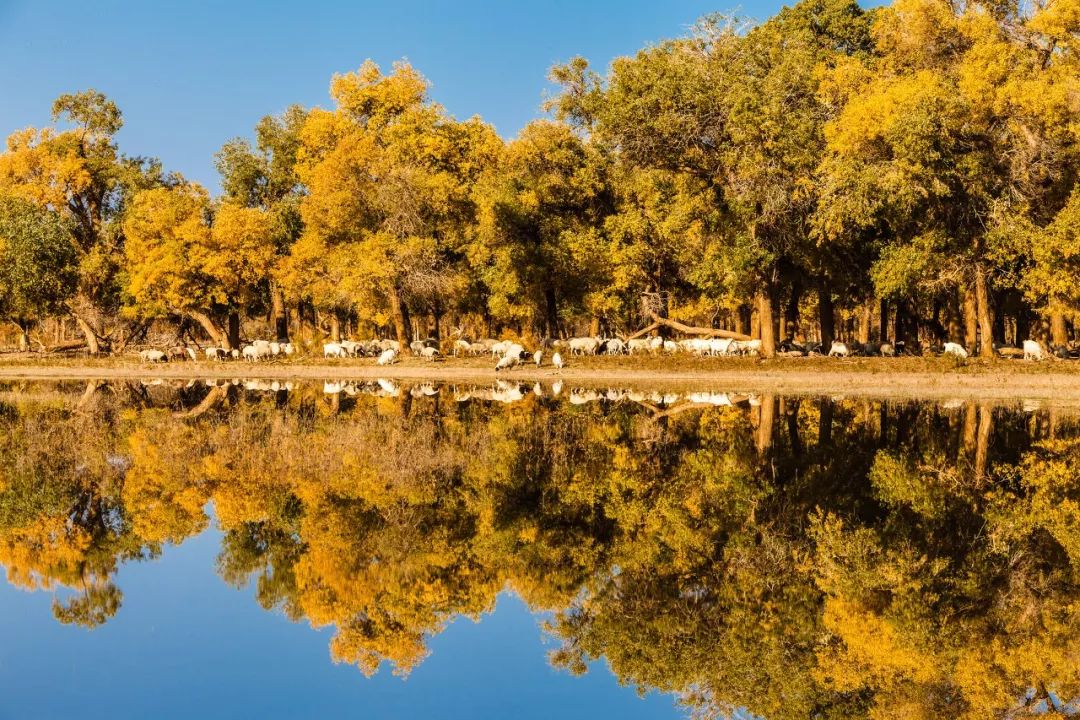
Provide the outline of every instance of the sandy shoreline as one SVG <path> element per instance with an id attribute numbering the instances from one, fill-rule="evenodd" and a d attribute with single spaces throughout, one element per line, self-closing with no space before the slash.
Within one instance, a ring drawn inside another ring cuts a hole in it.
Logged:
<path id="1" fill-rule="evenodd" d="M 389 367 L 378 367 L 371 361 L 249 364 L 243 363 L 181 363 L 154 365 L 127 362 L 122 360 L 61 363 L 0 362 L 0 380 L 88 380 L 187 379 L 370 380 L 381 378 L 409 381 L 489 384 L 497 378 L 525 382 L 560 380 L 572 386 L 656 387 L 799 395 L 837 395 L 888 398 L 898 397 L 934 399 L 956 398 L 1001 401 L 1033 399 L 1080 406 L 1080 373 L 1070 372 L 1072 364 L 1034 368 L 1030 365 L 994 363 L 982 367 L 954 369 L 931 368 L 919 369 L 920 363 L 879 360 L 805 364 L 797 362 L 769 362 L 657 367 L 655 363 L 635 363 L 628 358 L 606 367 L 600 358 L 559 371 L 529 366 L 496 375 L 489 363 L 453 360 L 434 364 L 413 360 Z"/>

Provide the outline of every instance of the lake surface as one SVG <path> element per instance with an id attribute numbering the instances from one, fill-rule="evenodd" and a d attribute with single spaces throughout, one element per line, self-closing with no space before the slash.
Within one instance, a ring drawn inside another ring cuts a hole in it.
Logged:
<path id="1" fill-rule="evenodd" d="M 1004 405 L 727 394 L 721 387 L 679 392 L 502 383 L 488 386 L 147 380 L 0 384 L 0 649 L 0 718 L 235 717 L 492 718 L 1010 718 L 1074 712 L 1067 699 L 1080 697 L 1080 412 L 1030 401 Z"/>

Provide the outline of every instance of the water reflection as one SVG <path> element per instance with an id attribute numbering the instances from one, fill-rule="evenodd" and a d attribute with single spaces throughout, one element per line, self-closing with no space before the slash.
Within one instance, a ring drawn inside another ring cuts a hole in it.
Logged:
<path id="1" fill-rule="evenodd" d="M 745 710 L 764 718 L 1017 717 L 1070 708 L 1058 698 L 1080 697 L 1080 419 L 1071 411 L 1051 407 L 794 398 L 712 391 L 650 391 L 498 383 L 488 386 L 407 385 L 396 382 L 149 381 L 123 383 L 0 385 L 0 560 L 13 586 L 51 592 L 57 621 L 96 628 L 124 609 L 116 570 L 125 563 L 151 558 L 208 528 L 210 505 L 224 534 L 216 572 L 237 588 L 253 583 L 261 606 L 333 631 L 330 655 L 371 675 L 383 665 L 406 674 L 425 659 L 428 640 L 459 616 L 480 617 L 508 587 L 536 611 L 552 612 L 553 664 L 577 672 L 599 657 L 627 684 L 676 693 L 692 712 L 708 718 Z"/>

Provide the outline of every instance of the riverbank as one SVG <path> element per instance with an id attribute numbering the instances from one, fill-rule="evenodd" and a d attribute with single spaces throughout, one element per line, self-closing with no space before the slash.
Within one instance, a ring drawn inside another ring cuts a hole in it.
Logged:
<path id="1" fill-rule="evenodd" d="M 368 380 L 379 378 L 450 383 L 492 383 L 496 378 L 524 382 L 552 382 L 593 387 L 607 386 L 712 389 L 734 392 L 941 399 L 956 398 L 1001 401 L 1035 399 L 1080 405 L 1080 363 L 1060 361 L 1032 362 L 971 360 L 960 362 L 944 358 L 789 358 L 766 360 L 743 358 L 642 357 L 574 357 L 560 373 L 549 365 L 540 368 L 530 365 L 496 374 L 489 358 L 449 359 L 435 363 L 410 358 L 389 367 L 377 366 L 372 359 L 331 360 L 309 359 L 263 363 L 209 362 L 141 363 L 131 358 L 65 359 L 8 355 L 0 357 L 0 380 L 83 380 L 189 379 Z"/>

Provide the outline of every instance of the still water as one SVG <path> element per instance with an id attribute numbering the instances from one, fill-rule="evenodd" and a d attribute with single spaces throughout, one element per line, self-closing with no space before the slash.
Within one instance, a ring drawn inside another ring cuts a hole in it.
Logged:
<path id="1" fill-rule="evenodd" d="M 1072 713 L 1080 693 L 1080 412 L 1056 406 L 734 395 L 719 391 L 595 389 L 503 383 L 482 387 L 364 383 L 93 382 L 0 384 L 0 614 L 0 717 L 713 718 L 1009 718 Z"/>

